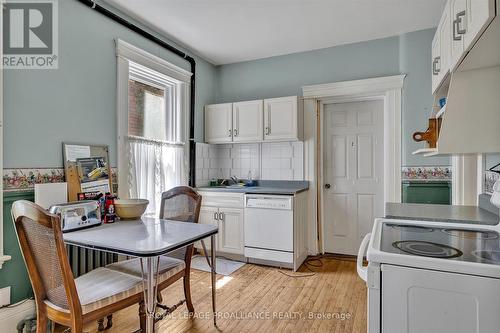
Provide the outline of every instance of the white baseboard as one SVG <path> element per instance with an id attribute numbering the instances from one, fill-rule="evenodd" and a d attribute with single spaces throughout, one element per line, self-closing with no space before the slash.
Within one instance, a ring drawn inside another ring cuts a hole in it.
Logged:
<path id="1" fill-rule="evenodd" d="M 17 333 L 16 326 L 21 320 L 35 316 L 35 304 L 34 300 L 29 300 L 25 301 L 21 301 L 18 306 L 13 305 L 11 307 L 0 309 L 0 332 L 9 333 Z"/>

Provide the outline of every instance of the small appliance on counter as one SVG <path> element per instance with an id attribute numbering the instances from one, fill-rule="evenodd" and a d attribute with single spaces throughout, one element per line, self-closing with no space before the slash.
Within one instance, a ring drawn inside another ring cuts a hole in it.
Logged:
<path id="1" fill-rule="evenodd" d="M 51 214 L 59 214 L 61 217 L 61 229 L 63 232 L 67 232 L 94 226 L 101 224 L 101 215 L 99 203 L 97 201 L 89 200 L 84 200 L 86 201 L 71 202 L 63 204 L 52 205 L 49 210 Z"/>

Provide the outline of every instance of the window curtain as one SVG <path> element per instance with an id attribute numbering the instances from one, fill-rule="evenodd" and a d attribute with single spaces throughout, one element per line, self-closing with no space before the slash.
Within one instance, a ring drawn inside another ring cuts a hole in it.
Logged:
<path id="1" fill-rule="evenodd" d="M 128 137 L 129 172 L 128 176 L 129 194 L 130 198 L 140 198 L 149 199 L 149 203 L 146 214 L 152 216 L 157 216 L 160 209 L 161 194 L 173 187 L 186 184 L 187 183 L 186 172 L 187 165 L 185 157 L 185 151 L 184 146 L 175 145 L 139 138 L 135 138 Z"/>

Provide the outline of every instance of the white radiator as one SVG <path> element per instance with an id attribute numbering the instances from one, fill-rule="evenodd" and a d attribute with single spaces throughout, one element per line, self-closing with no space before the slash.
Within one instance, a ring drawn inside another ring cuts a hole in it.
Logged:
<path id="1" fill-rule="evenodd" d="M 110 253 L 94 250 L 87 249 L 75 246 L 67 245 L 67 251 L 68 257 L 74 277 L 80 276 L 94 269 L 99 267 L 103 267 L 111 263 L 118 261 L 118 255 Z"/>
<path id="2" fill-rule="evenodd" d="M 19 322 L 24 319 L 30 318 L 35 316 L 35 304 L 34 300 L 28 300 L 19 302 L 17 306 L 15 304 L 10 307 L 0 309 L 0 332 L 5 333 L 17 333 L 16 327 Z"/>

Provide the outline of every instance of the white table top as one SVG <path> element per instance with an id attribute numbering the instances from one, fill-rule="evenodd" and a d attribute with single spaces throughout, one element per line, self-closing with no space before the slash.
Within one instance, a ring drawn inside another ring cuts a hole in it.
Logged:
<path id="1" fill-rule="evenodd" d="M 103 224 L 96 227 L 64 233 L 63 236 L 65 243 L 72 245 L 130 256 L 143 257 L 149 257 L 162 255 L 217 233 L 219 227 L 211 225 L 163 220 L 156 218 L 143 217 L 138 220 L 124 220 L 109 224 Z"/>

